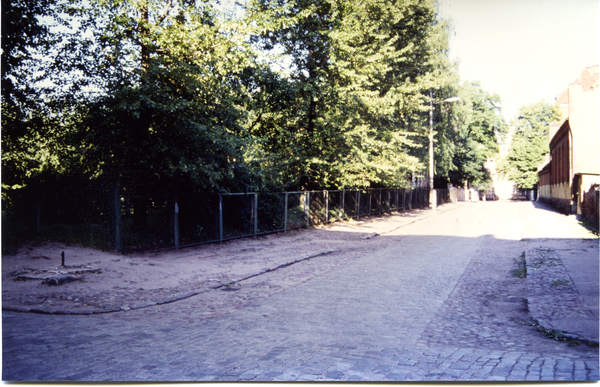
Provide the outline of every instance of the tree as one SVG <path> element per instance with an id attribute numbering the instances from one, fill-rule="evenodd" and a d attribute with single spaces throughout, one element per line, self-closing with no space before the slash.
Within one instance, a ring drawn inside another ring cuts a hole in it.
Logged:
<path id="1" fill-rule="evenodd" d="M 257 191 L 262 183 L 244 159 L 253 142 L 244 127 L 248 94 L 240 77 L 246 68 L 253 66 L 253 59 L 239 24 L 225 19 L 207 2 L 159 0 L 114 1 L 110 0 L 68 1 L 56 5 L 50 15 L 57 19 L 67 20 L 71 30 L 52 32 L 51 56 L 44 60 L 55 73 L 46 71 L 43 85 L 30 77 L 26 79 L 31 88 L 30 96 L 43 95 L 43 99 L 34 100 L 29 110 L 20 109 L 8 116 L 26 129 L 10 138 L 3 138 L 3 173 L 3 186 L 21 187 L 37 180 L 49 187 L 51 178 L 74 188 L 74 180 L 89 179 L 89 185 L 99 188 L 119 188 L 138 195 L 193 192 Z M 134 204 L 134 223 L 143 228 L 145 211 L 141 202 Z"/>
<path id="2" fill-rule="evenodd" d="M 55 46 L 62 42 L 62 34 L 55 27 L 68 25 L 68 18 L 63 11 L 68 3 L 58 0 L 22 1 L 18 0 L 8 1 L 2 0 L 2 62 L 1 66 L 2 106 L 2 208 L 3 230 L 3 241 L 8 245 L 23 232 L 28 233 L 34 224 L 33 220 L 40 214 L 37 210 L 41 193 L 40 184 L 58 173 L 66 173 L 69 169 L 67 161 L 73 149 L 66 140 L 73 129 L 73 123 L 79 112 L 77 108 L 72 108 L 48 93 L 44 83 L 49 84 L 54 70 L 49 66 L 56 54 Z"/>
<path id="3" fill-rule="evenodd" d="M 30 180 L 39 180 L 41 176 L 63 168 L 62 160 L 72 149 L 65 142 L 65 138 L 71 129 L 72 116 L 77 115 L 77 111 L 70 109 L 61 101 L 48 94 L 43 83 L 49 83 L 52 76 L 52 69 L 47 66 L 56 53 L 55 46 L 61 42 L 62 35 L 50 26 L 65 26 L 69 23 L 63 12 L 66 5 L 59 0 L 43 0 L 34 2 L 17 0 L 11 1 L 2 0 L 2 64 L 1 69 L 2 101 L 2 198 L 5 210 L 10 200 L 11 191 L 25 187 Z"/>
<path id="4" fill-rule="evenodd" d="M 316 188 L 406 184 L 405 174 L 420 168 L 417 157 L 409 153 L 410 148 L 417 146 L 412 138 L 421 131 L 412 116 L 423 110 L 425 97 L 421 91 L 435 84 L 433 44 L 435 13 L 433 2 L 401 1 L 383 3 L 379 1 L 349 2 L 292 0 L 278 3 L 256 0 L 250 3 L 247 14 L 250 22 L 258 27 L 253 41 L 265 49 L 280 48 L 291 59 L 287 78 L 281 77 L 286 89 L 291 90 L 288 108 L 280 118 L 277 138 L 285 138 L 285 148 L 263 148 L 266 154 L 280 153 L 285 164 L 281 169 L 290 185 L 305 188 Z M 255 135 L 264 133 L 262 121 L 257 120 L 251 126 Z"/>
<path id="5" fill-rule="evenodd" d="M 459 92 L 462 100 L 455 105 L 457 117 L 456 130 L 452 134 L 454 149 L 452 167 L 448 172 L 449 181 L 458 186 L 466 185 L 483 186 L 490 183 L 489 171 L 485 169 L 484 165 L 488 158 L 493 157 L 499 152 L 498 140 L 506 131 L 506 125 L 500 111 L 500 97 L 496 94 L 491 94 L 483 90 L 478 82 L 464 83 Z"/>
<path id="6" fill-rule="evenodd" d="M 501 162 L 499 169 L 509 180 L 514 181 L 517 186 L 521 188 L 533 188 L 538 182 L 537 166 L 544 161 L 544 155 L 549 153 L 548 144 L 548 124 L 557 121 L 560 117 L 560 111 L 557 105 L 548 103 L 542 101 L 537 103 L 523 106 L 519 109 L 519 117 L 511 123 L 515 130 L 511 145 L 511 149 L 506 159 Z"/>
<path id="7" fill-rule="evenodd" d="M 244 34 L 237 24 L 223 19 L 209 2 L 171 1 L 132 1 L 96 1 L 84 13 L 94 34 L 89 43 L 99 71 L 89 75 L 96 88 L 103 90 L 102 94 L 88 102 L 88 118 L 84 120 L 77 140 L 81 160 L 89 177 L 105 179 L 110 185 L 126 187 L 129 192 L 148 193 L 196 191 L 256 190 L 256 181 L 244 160 L 245 152 L 250 145 L 250 138 L 243 126 L 248 95 L 240 76 L 248 66 L 252 66 L 252 56 L 243 41 Z"/>

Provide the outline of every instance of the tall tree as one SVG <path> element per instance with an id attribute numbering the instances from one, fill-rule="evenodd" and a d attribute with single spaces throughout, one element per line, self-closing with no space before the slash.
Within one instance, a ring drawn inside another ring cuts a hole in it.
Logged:
<path id="1" fill-rule="evenodd" d="M 511 123 L 515 130 L 509 154 L 500 164 L 500 171 L 510 180 L 514 182 L 519 188 L 533 188 L 538 182 L 537 166 L 544 161 L 544 155 L 549 153 L 548 142 L 548 127 L 549 123 L 556 122 L 560 117 L 560 111 L 557 105 L 541 101 L 536 103 L 524 106 L 519 109 L 519 115 L 517 119 Z"/>
<path id="2" fill-rule="evenodd" d="M 47 92 L 43 85 L 51 82 L 53 71 L 48 65 L 56 55 L 54 47 L 62 41 L 62 34 L 56 31 L 57 26 L 67 27 L 69 23 L 68 16 L 64 13 L 65 4 L 59 0 L 43 0 L 34 2 L 15 0 L 2 0 L 2 62 L 1 67 L 2 103 L 2 201 L 7 200 L 12 190 L 24 187 L 29 180 L 38 178 L 44 172 L 60 169 L 62 157 L 72 149 L 65 145 L 64 139 L 67 134 L 71 114 L 76 114 Z"/>
<path id="3" fill-rule="evenodd" d="M 295 89 L 289 112 L 297 113 L 281 121 L 281 136 L 288 138 L 288 148 L 277 150 L 286 153 L 287 165 L 284 169 L 301 188 L 313 188 L 356 186 L 367 187 L 374 184 L 402 184 L 405 173 L 417 167 L 418 159 L 407 151 L 415 145 L 411 137 L 417 133 L 412 116 L 422 110 L 425 98 L 421 90 L 431 87 L 435 78 L 432 73 L 433 49 L 431 43 L 435 18 L 434 3 L 407 0 L 392 2 L 375 1 L 355 2 L 293 0 L 278 3 L 256 0 L 249 5 L 248 17 L 257 28 L 255 42 L 267 49 L 279 47 L 290 59 L 287 84 Z M 263 123 L 257 121 L 253 126 L 257 131 Z"/>
<path id="4" fill-rule="evenodd" d="M 209 2 L 165 0 L 113 1 L 98 0 L 86 13 L 90 24 L 95 22 L 93 46 L 100 70 L 109 76 L 106 80 L 97 76 L 97 86 L 107 91 L 89 105 L 89 117 L 79 138 L 82 158 L 90 176 L 102 176 L 112 183 L 140 192 L 198 190 L 211 191 L 256 189 L 254 179 L 244 160 L 245 148 L 249 147 L 249 137 L 242 125 L 245 115 L 247 92 L 240 78 L 245 68 L 252 65 L 252 57 L 246 47 L 238 24 L 222 18 Z"/>
<path id="5" fill-rule="evenodd" d="M 501 113 L 500 107 L 501 103 L 500 97 L 496 94 L 491 94 L 483 90 L 478 82 L 470 82 L 463 85 L 456 91 L 461 100 L 448 107 L 448 113 L 452 115 L 453 127 L 447 134 L 452 145 L 451 157 L 453 162 L 446 171 L 438 171 L 439 176 L 446 176 L 446 181 L 458 186 L 470 185 L 479 186 L 490 184 L 490 176 L 484 165 L 488 158 L 496 156 L 499 150 L 498 145 L 499 138 L 508 130 Z"/>

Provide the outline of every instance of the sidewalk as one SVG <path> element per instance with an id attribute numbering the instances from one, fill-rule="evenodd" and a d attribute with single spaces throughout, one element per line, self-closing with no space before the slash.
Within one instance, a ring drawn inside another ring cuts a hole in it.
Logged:
<path id="1" fill-rule="evenodd" d="M 582 280 L 586 272 L 598 268 L 597 248 L 590 247 L 591 241 L 554 241 L 544 248 L 536 248 L 528 250 L 526 254 L 527 268 L 527 279 L 529 287 L 528 307 L 532 316 L 547 333 L 558 338 L 574 339 L 593 345 L 598 345 L 598 332 L 599 328 L 597 311 L 598 299 L 598 281 L 594 288 L 590 283 L 587 289 Z M 572 254 L 577 249 L 577 261 L 570 260 L 566 255 Z M 582 288 L 587 290 L 585 300 L 582 294 Z"/>
<path id="2" fill-rule="evenodd" d="M 72 246 L 57 244 L 24 248 L 15 256 L 2 256 L 2 309 L 11 311 L 52 314 L 92 314 L 116 312 L 149 307 L 173 302 L 225 287 L 232 287 L 238 282 L 303 261 L 362 245 L 374 237 L 386 234 L 435 214 L 429 209 L 417 209 L 378 217 L 362 218 L 358 221 L 340 222 L 318 227 L 270 235 L 257 239 L 241 239 L 223 243 L 155 253 L 127 255 L 121 255 Z M 452 210 L 466 204 L 456 203 L 438 207 L 438 213 Z M 65 256 L 65 267 L 60 266 L 62 251 Z"/>
<path id="3" fill-rule="evenodd" d="M 542 204 L 536 202 L 536 208 L 546 210 L 531 219 L 526 240 L 530 248 L 526 251 L 527 275 L 529 290 L 528 305 L 533 318 L 537 320 L 541 328 L 558 337 L 577 340 L 598 346 L 599 337 L 599 257 L 598 238 L 581 226 L 575 216 L 566 216 L 552 211 Z"/>

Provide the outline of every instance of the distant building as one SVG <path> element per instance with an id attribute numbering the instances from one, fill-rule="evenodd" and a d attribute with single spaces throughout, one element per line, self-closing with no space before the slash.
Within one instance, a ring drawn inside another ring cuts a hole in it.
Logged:
<path id="1" fill-rule="evenodd" d="M 600 131 L 599 66 L 586 67 L 581 76 L 556 98 L 562 113 L 561 121 L 549 125 L 549 146 L 550 154 L 545 163 L 538 168 L 539 178 L 539 197 L 541 201 L 547 202 L 566 213 L 584 214 L 588 205 L 583 203 L 587 192 L 598 190 L 600 167 Z M 596 222 L 599 215 L 595 214 Z"/>

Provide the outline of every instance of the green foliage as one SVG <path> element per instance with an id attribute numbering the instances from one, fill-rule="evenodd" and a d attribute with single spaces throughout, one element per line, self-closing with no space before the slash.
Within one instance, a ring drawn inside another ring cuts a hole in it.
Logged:
<path id="1" fill-rule="evenodd" d="M 25 0 L 2 0 L 2 32 L 1 79 L 3 102 L 13 105 L 26 101 L 31 90 L 31 80 L 27 78 L 27 68 L 32 66 L 36 61 L 33 54 L 33 48 L 43 45 L 46 49 L 50 44 L 50 34 L 47 26 L 40 22 L 39 17 L 47 16 L 54 1 L 46 0 L 32 2 Z"/>
<path id="2" fill-rule="evenodd" d="M 519 117 L 511 124 L 515 129 L 511 145 L 511 149 L 506 159 L 501 162 L 499 170 L 510 180 L 514 181 L 517 186 L 521 188 L 533 188 L 538 182 L 537 166 L 544 161 L 544 155 L 549 153 L 548 144 L 548 127 L 549 123 L 556 122 L 560 116 L 560 109 L 554 104 L 547 103 L 542 101 L 537 103 L 521 107 L 519 111 Z"/>
<path id="3" fill-rule="evenodd" d="M 435 106 L 437 174 L 448 181 L 486 181 L 481 163 L 496 150 L 495 134 L 503 128 L 496 115 L 497 96 L 489 96 L 475 84 L 459 88 L 456 72 L 447 55 L 449 23 L 437 20 L 434 0 L 416 0 L 344 2 L 329 0 L 251 0 L 242 19 L 227 18 L 208 1 L 168 0 L 42 0 L 37 2 L 3 1 L 2 80 L 2 181 L 3 219 L 18 219 L 11 206 L 28 202 L 22 199 L 57 186 L 79 187 L 74 182 L 83 181 L 99 190 L 119 187 L 129 194 L 158 194 L 195 192 L 264 191 L 357 187 L 408 186 L 411 177 L 427 168 L 430 91 L 437 97 L 461 94 L 461 104 Z M 132 227 L 144 233 L 143 219 L 128 219 Z M 134 217 L 145 212 L 142 204 L 132 203 Z M 106 210 L 97 223 L 108 222 Z"/>
<path id="4" fill-rule="evenodd" d="M 235 24 L 221 19 L 209 3 L 167 2 L 161 1 L 127 2 L 96 1 L 88 15 L 97 15 L 104 11 L 94 30 L 101 72 L 95 75 L 107 75 L 103 84 L 108 93 L 89 102 L 88 117 L 83 121 L 78 140 L 85 169 L 89 176 L 106 178 L 112 185 L 121 185 L 134 192 L 155 192 L 201 190 L 212 191 L 258 189 L 244 160 L 245 149 L 250 146 L 250 138 L 242 124 L 245 119 L 244 107 L 248 94 L 238 76 L 253 62 Z"/>
<path id="5" fill-rule="evenodd" d="M 429 41 L 437 30 L 434 26 L 435 9 L 432 2 L 401 1 L 390 3 L 375 1 L 341 3 L 330 1 L 290 1 L 278 3 L 257 0 L 249 3 L 248 20 L 257 26 L 254 41 L 265 49 L 281 49 L 289 60 L 287 76 L 279 75 L 289 105 L 277 111 L 265 112 L 252 124 L 253 134 L 263 134 L 271 127 L 276 116 L 280 125 L 277 137 L 282 139 L 273 148 L 269 138 L 263 142 L 265 154 L 278 155 L 270 160 L 278 166 L 287 187 L 313 188 L 407 184 L 406 175 L 422 168 L 417 158 L 407 150 L 418 145 L 411 138 L 422 131 L 414 121 L 423 109 L 424 97 L 422 90 L 433 85 L 431 72 L 435 48 Z"/>
<path id="6" fill-rule="evenodd" d="M 442 189 L 448 181 L 456 186 L 464 186 L 466 181 L 473 186 L 484 186 L 490 183 L 490 176 L 484 165 L 488 158 L 493 157 L 498 153 L 498 138 L 506 133 L 507 127 L 500 113 L 500 99 L 498 95 L 489 93 L 483 90 L 478 82 L 472 82 L 457 86 L 452 85 L 442 92 L 447 96 L 458 96 L 461 100 L 447 105 L 443 103 L 436 106 L 434 121 L 437 133 L 436 137 L 437 141 L 435 150 L 437 183 Z"/>
<path id="7" fill-rule="evenodd" d="M 42 171 L 51 169 L 58 164 L 55 150 L 61 150 L 61 128 L 56 127 L 57 118 L 50 116 L 48 110 L 44 108 L 45 101 L 35 88 L 35 84 L 46 77 L 47 73 L 40 71 L 42 59 L 40 53 L 49 50 L 56 37 L 41 20 L 50 16 L 55 8 L 57 2 L 52 0 L 43 0 L 38 2 L 20 1 L 8 1 L 2 0 L 2 54 L 1 58 L 2 112 L 2 189 L 3 211 L 12 206 L 8 191 L 22 187 L 26 179 L 34 177 Z"/>

